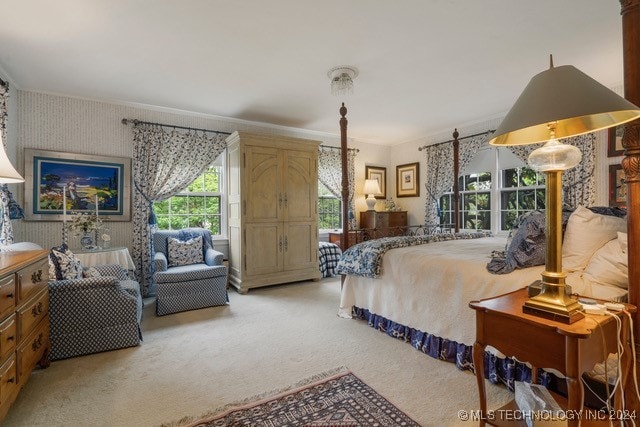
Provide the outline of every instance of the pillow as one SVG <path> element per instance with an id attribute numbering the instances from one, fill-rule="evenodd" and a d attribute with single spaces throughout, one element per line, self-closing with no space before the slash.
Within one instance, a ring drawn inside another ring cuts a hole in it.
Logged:
<path id="1" fill-rule="evenodd" d="M 625 219 L 614 216 L 597 214 L 586 208 L 579 206 L 569 218 L 563 240 L 562 249 L 563 265 L 565 269 L 572 271 L 584 269 L 595 252 L 609 241 L 616 238 L 618 232 L 626 232 L 627 227 Z"/>
<path id="2" fill-rule="evenodd" d="M 168 263 L 169 267 L 202 263 L 204 262 L 202 236 L 200 236 L 184 241 L 171 237 L 168 238 L 168 243 L 167 247 L 168 255 Z"/>
<path id="3" fill-rule="evenodd" d="M 55 277 L 56 280 L 71 280 L 78 279 L 83 277 L 83 270 L 80 262 L 75 255 L 68 248 L 66 244 L 63 244 L 59 247 L 53 247 L 50 252 L 49 257 L 49 273 L 51 278 Z"/>
<path id="4" fill-rule="evenodd" d="M 628 276 L 627 255 L 626 251 L 627 245 L 627 233 L 617 232 L 617 238 L 608 242 L 594 253 L 584 271 L 583 277 L 593 283 L 604 285 L 614 285 L 623 288 L 628 288 Z"/>
<path id="5" fill-rule="evenodd" d="M 94 267 L 92 265 L 91 267 L 87 267 L 83 268 L 83 277 L 85 278 L 89 278 L 102 277 L 101 273 Z"/>
<path id="6" fill-rule="evenodd" d="M 492 254 L 492 259 L 487 266 L 488 271 L 494 274 L 504 274 L 509 273 L 517 268 L 525 268 L 545 264 L 545 240 L 546 242 L 545 231 L 546 215 L 544 210 L 537 210 L 524 213 L 516 219 L 514 226 L 509 235 L 504 253 Z M 571 210 L 563 209 L 562 216 L 562 224 L 564 228 L 572 212 Z"/>

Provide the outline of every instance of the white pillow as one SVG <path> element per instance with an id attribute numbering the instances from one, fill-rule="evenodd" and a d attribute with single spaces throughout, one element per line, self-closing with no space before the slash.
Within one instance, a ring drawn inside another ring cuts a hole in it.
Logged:
<path id="1" fill-rule="evenodd" d="M 601 285 L 613 285 L 627 289 L 628 287 L 628 276 L 627 255 L 626 251 L 627 243 L 627 233 L 618 233 L 618 238 L 611 240 L 595 252 L 584 271 L 583 276 L 586 279 Z"/>
<path id="2" fill-rule="evenodd" d="M 568 220 L 562 246 L 563 267 L 570 271 L 580 270 L 584 269 L 595 252 L 609 241 L 616 238 L 618 232 L 626 232 L 627 225 L 625 219 L 613 216 L 597 214 L 586 208 L 579 206 L 571 215 Z"/>

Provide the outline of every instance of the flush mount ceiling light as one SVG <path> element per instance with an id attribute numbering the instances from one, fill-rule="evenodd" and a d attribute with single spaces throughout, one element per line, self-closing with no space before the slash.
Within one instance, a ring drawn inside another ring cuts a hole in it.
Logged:
<path id="1" fill-rule="evenodd" d="M 329 70 L 327 74 L 331 81 L 331 91 L 332 95 L 345 95 L 353 93 L 353 80 L 358 76 L 359 72 L 357 68 L 350 66 L 338 66 Z"/>

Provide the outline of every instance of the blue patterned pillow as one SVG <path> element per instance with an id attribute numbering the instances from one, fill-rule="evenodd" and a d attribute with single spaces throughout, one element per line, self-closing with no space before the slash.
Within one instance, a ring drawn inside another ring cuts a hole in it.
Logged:
<path id="1" fill-rule="evenodd" d="M 63 244 L 59 247 L 53 247 L 50 252 L 49 257 L 49 263 L 50 267 L 49 271 L 50 277 L 54 277 L 58 280 L 69 280 L 78 279 L 83 277 L 83 269 L 80 262 L 73 253 L 68 248 L 66 244 Z"/>
<path id="2" fill-rule="evenodd" d="M 184 241 L 170 237 L 168 239 L 167 251 L 168 253 L 168 265 L 171 267 L 176 266 L 196 264 L 204 262 L 202 236 L 200 236 Z"/>

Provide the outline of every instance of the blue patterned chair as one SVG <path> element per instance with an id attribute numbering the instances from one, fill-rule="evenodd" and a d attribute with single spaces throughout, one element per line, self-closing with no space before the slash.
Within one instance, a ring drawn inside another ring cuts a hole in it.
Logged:
<path id="1" fill-rule="evenodd" d="M 63 280 L 49 280 L 49 295 L 51 360 L 55 360 L 139 345 L 142 340 L 140 325 L 143 305 L 138 282 L 131 280 L 126 270 L 117 264 L 90 267 L 91 277 Z"/>
<path id="2" fill-rule="evenodd" d="M 154 251 L 153 259 L 154 265 L 154 280 L 156 288 L 156 312 L 158 316 L 182 311 L 191 310 L 214 306 L 225 305 L 229 301 L 226 287 L 227 281 L 227 267 L 223 265 L 223 254 L 213 249 L 210 231 L 202 228 L 189 228 L 180 230 L 161 230 L 154 232 L 152 239 Z"/>

